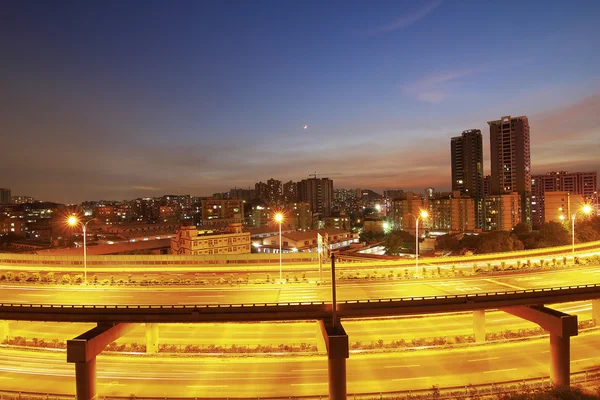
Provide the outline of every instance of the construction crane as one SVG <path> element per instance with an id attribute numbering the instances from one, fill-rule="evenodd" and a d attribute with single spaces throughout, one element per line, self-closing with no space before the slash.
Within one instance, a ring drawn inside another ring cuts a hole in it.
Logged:
<path id="1" fill-rule="evenodd" d="M 317 173 L 316 170 L 313 174 L 309 174 L 309 177 L 311 177 L 315 179 L 318 177 L 316 176 L 320 176 L 329 175 L 327 176 L 334 175 L 341 175 L 341 173 Z"/>

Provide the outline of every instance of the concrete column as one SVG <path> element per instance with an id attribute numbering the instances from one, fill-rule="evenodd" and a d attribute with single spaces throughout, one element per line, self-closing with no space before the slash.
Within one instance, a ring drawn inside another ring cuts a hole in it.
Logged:
<path id="1" fill-rule="evenodd" d="M 551 333 L 550 336 L 551 358 L 551 372 L 550 377 L 556 386 L 570 387 L 570 336 L 562 337 Z"/>
<path id="2" fill-rule="evenodd" d="M 328 363 L 329 400 L 347 400 L 346 381 L 346 358 L 329 358 Z"/>
<path id="3" fill-rule="evenodd" d="M 327 352 L 327 347 L 321 325 L 321 321 L 316 321 L 316 335 L 317 351 L 320 352 Z"/>
<path id="4" fill-rule="evenodd" d="M 328 374 L 329 400 L 347 400 L 346 364 L 346 360 L 349 356 L 349 343 L 347 334 L 339 321 L 334 325 L 331 320 L 319 321 L 322 333 L 327 350 L 328 358 Z"/>
<path id="5" fill-rule="evenodd" d="M 551 356 L 550 377 L 555 386 L 570 387 L 570 337 L 578 335 L 578 324 L 576 315 L 570 315 L 539 305 L 533 306 L 521 306 L 504 308 L 503 310 L 509 313 L 533 322 L 550 333 L 550 352 Z"/>
<path id="6" fill-rule="evenodd" d="M 485 321 L 485 310 L 473 310 L 473 328 L 476 342 L 485 342 L 486 338 Z"/>
<path id="7" fill-rule="evenodd" d="M 152 354 L 158 352 L 159 340 L 159 325 L 156 323 L 146 323 L 146 328 L 145 332 L 146 338 L 146 353 L 150 353 Z"/>
<path id="8" fill-rule="evenodd" d="M 77 400 L 97 400 L 96 385 L 96 357 L 94 357 L 86 362 L 75 362 L 76 380 L 76 392 Z"/>
<path id="9" fill-rule="evenodd" d="M 0 323 L 0 343 L 9 336 L 9 321 L 7 320 L 1 320 Z"/>
<path id="10" fill-rule="evenodd" d="M 594 320 L 595 326 L 600 326 L 600 299 L 595 299 L 593 300 L 592 301 L 592 319 Z"/>

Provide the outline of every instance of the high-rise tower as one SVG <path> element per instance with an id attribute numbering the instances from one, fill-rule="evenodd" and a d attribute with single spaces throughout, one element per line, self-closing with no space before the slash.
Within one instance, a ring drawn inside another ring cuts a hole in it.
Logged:
<path id="1" fill-rule="evenodd" d="M 530 205 L 531 187 L 530 138 L 530 127 L 526 116 L 514 117 L 506 116 L 498 120 L 488 122 L 490 129 L 491 175 L 491 194 L 496 195 L 515 192 L 521 194 L 521 221 L 531 224 L 531 209 Z"/>
<path id="2" fill-rule="evenodd" d="M 475 215 L 476 227 L 481 228 L 483 224 L 483 156 L 482 135 L 480 130 L 474 129 L 463 131 L 461 136 L 451 138 L 452 191 L 459 191 L 462 196 L 468 196 L 474 199 L 475 203 Z"/>

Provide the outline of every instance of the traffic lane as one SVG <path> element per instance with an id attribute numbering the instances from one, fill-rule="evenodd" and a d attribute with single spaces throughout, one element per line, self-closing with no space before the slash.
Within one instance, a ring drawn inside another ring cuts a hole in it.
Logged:
<path id="1" fill-rule="evenodd" d="M 237 345 L 278 344 L 298 345 L 301 343 L 316 344 L 316 338 L 320 331 L 315 322 L 291 322 L 287 323 L 231 323 L 213 324 L 209 323 L 197 324 L 159 324 L 159 343 L 182 345 L 193 344 Z M 351 341 L 359 341 L 367 343 L 381 339 L 387 342 L 400 339 L 409 340 L 416 338 L 430 338 L 444 336 L 469 335 L 473 333 L 472 327 L 473 321 L 472 313 L 446 314 L 420 317 L 349 320 L 342 321 Z M 95 324 L 11 321 L 9 325 L 11 337 L 21 336 L 29 339 L 34 338 L 50 341 L 54 339 L 65 340 L 71 339 L 92 328 Z M 490 310 L 486 314 L 486 332 L 498 332 L 508 329 L 512 330 L 536 328 L 535 324 L 506 313 Z M 591 319 L 591 302 L 576 302 L 552 306 L 554 309 L 570 314 L 577 315 L 580 321 Z M 116 341 L 119 343 L 145 343 L 145 326 L 141 324 Z"/>
<path id="2" fill-rule="evenodd" d="M 6 303 L 41 304 L 94 304 L 98 305 L 153 304 L 178 305 L 185 304 L 224 304 L 329 301 L 331 297 L 331 288 L 326 285 L 292 284 L 280 284 L 276 285 L 257 285 L 217 288 L 156 288 L 108 287 L 104 288 L 80 286 L 63 288 L 59 287 L 31 286 L 3 286 L 0 295 L 0 302 Z M 568 270 L 547 271 L 536 273 L 473 277 L 446 279 L 430 279 L 341 283 L 338 287 L 338 297 L 340 301 L 367 299 L 455 295 L 473 293 L 502 292 L 547 287 L 598 283 L 600 271 L 599 267 L 583 267 L 578 269 Z"/>
<path id="3" fill-rule="evenodd" d="M 98 361 L 98 390 L 100 395 L 128 395 L 134 393 L 138 396 L 196 396 L 200 397 L 241 396 L 255 397 L 301 395 L 325 395 L 327 391 L 327 361 L 325 356 L 291 358 L 231 359 L 194 358 L 190 359 L 169 359 L 99 356 Z M 549 375 L 549 339 L 535 341 L 439 351 L 423 351 L 366 355 L 352 354 L 347 362 L 348 393 L 378 391 L 429 389 L 434 383 L 443 386 L 461 386 Z M 74 390 L 74 367 L 64 362 L 64 354 L 39 353 L 24 358 L 19 355 L 6 358 L 7 350 L 0 350 L 0 375 L 8 390 L 19 388 L 15 385 L 26 383 L 29 390 L 57 392 L 60 388 L 71 394 Z M 600 334 L 594 333 L 571 338 L 571 368 L 573 372 L 599 365 Z M 53 380 L 54 385 L 47 385 L 48 380 Z"/>

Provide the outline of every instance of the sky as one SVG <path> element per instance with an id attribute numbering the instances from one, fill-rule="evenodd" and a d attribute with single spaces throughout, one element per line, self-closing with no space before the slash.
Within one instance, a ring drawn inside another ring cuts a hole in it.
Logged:
<path id="1" fill-rule="evenodd" d="M 119 200 L 170 194 L 209 195 L 236 187 L 246 188 L 270 178 L 299 181 L 316 172 L 333 179 L 335 188 L 403 189 L 421 191 L 429 185 L 443 191 L 450 187 L 450 138 L 467 129 L 481 129 L 484 140 L 484 173 L 490 174 L 488 122 L 508 115 L 530 117 L 532 172 L 600 170 L 600 1 L 462 1 L 458 0 L 386 1 L 184 1 L 55 1 L 7 0 L 0 9 L 0 187 L 11 188 L 12 194 L 65 203 L 95 200 Z"/>

